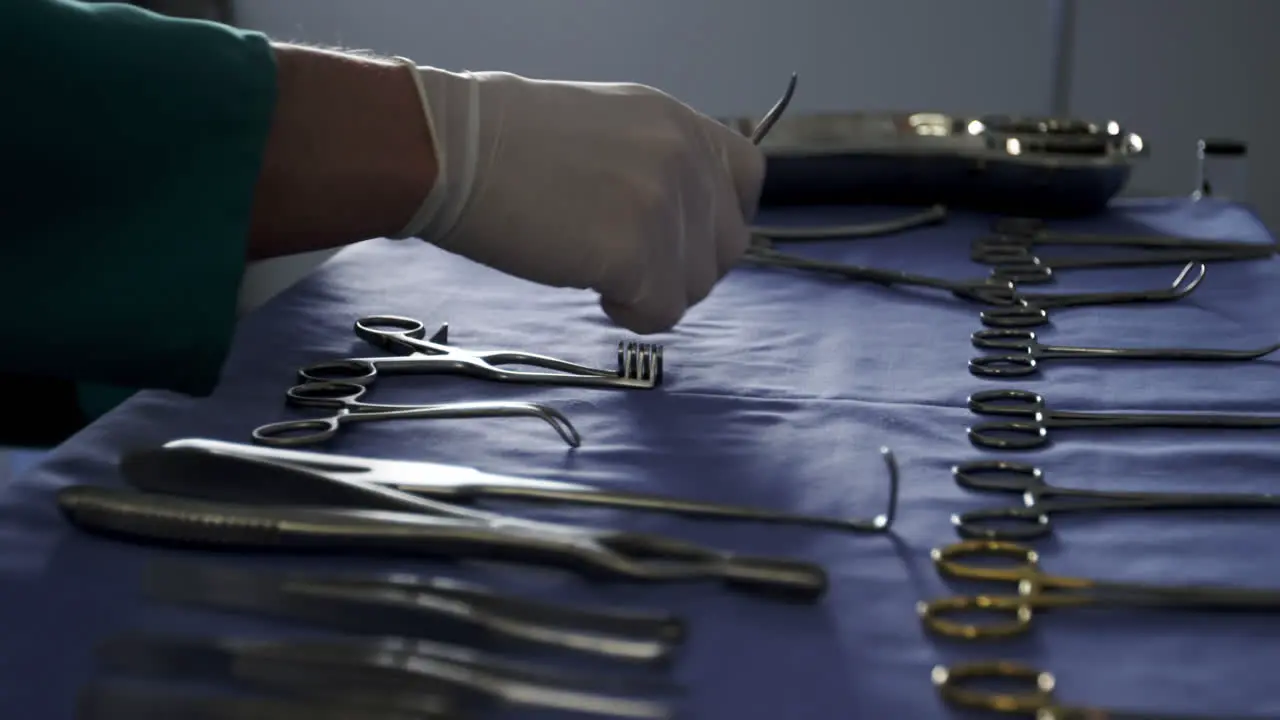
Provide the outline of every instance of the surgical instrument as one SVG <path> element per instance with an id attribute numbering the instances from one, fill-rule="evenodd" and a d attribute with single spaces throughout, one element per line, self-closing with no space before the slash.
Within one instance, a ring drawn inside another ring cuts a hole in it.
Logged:
<path id="1" fill-rule="evenodd" d="M 361 709 L 413 711 L 474 717 L 488 705 L 513 705 L 627 718 L 659 719 L 669 717 L 671 709 L 665 699 L 618 692 L 623 688 L 650 691 L 659 690 L 659 683 L 608 681 L 574 673 L 563 673 L 463 654 L 446 648 L 440 653 L 428 645 L 397 640 L 253 640 L 245 638 L 215 638 L 135 633 L 110 639 L 97 653 L 106 666 L 117 673 L 182 681 L 219 680 L 226 683 L 260 684 L 294 692 L 309 699 L 327 698 L 348 705 L 356 718 Z M 619 687 L 611 692 L 603 688 L 610 683 Z"/>
<path id="2" fill-rule="evenodd" d="M 1009 421 L 976 424 L 967 429 L 969 439 L 974 445 L 993 449 L 1022 450 L 1042 447 L 1049 444 L 1049 429 L 1090 428 L 1094 429 L 1145 428 L 1267 429 L 1280 427 L 1280 416 L 1202 413 L 1122 413 L 1059 411 L 1049 409 L 1042 396 L 1030 391 L 1013 389 L 1003 390 L 979 391 L 968 398 L 968 408 L 975 414 L 1021 418 Z"/>
<path id="3" fill-rule="evenodd" d="M 424 541 L 456 542 L 459 554 L 491 551 L 514 561 L 549 562 L 636 579 L 671 580 L 698 577 L 721 577 L 730 584 L 757 585 L 760 592 L 776 585 L 778 592 L 817 596 L 826 591 L 826 572 L 809 563 L 734 556 L 665 537 L 530 520 L 434 500 L 348 476 L 319 474 L 291 465 L 262 460 L 249 465 L 232 456 L 188 451 L 145 450 L 128 454 L 120 463 L 122 475 L 132 486 L 147 492 L 208 501 L 332 511 L 336 522 L 356 522 L 388 511 L 387 522 L 396 526 L 420 515 L 422 528 L 406 528 L 410 535 L 416 529 Z M 395 539 L 390 531 L 372 544 L 385 544 Z M 891 453 L 885 452 L 886 464 L 897 464 Z M 528 537 L 529 546 L 520 548 L 521 538 Z"/>
<path id="4" fill-rule="evenodd" d="M 1144 258 L 1148 252 L 1158 258 L 1160 252 L 1187 252 L 1217 254 L 1246 257 L 1271 255 L 1275 253 L 1277 247 L 1271 243 L 1239 242 L 1208 240 L 1169 240 L 1157 237 L 1087 236 L 1070 236 L 1078 239 L 1052 240 L 1042 239 L 1049 236 L 1026 236 L 1014 234 L 995 234 L 982 236 L 974 240 L 971 245 L 971 260 L 988 263 L 1034 255 L 1035 248 L 1044 245 L 1062 245 L 1093 248 L 1137 248 L 1145 252 L 1120 257 Z"/>
<path id="5" fill-rule="evenodd" d="M 823 567 L 797 560 L 743 556 L 665 537 L 524 521 L 498 515 L 496 520 L 416 513 L 322 507 L 270 506 L 200 501 L 170 495 L 75 484 L 58 490 L 57 505 L 66 518 L 84 531 L 131 540 L 190 547 L 248 551 L 353 553 L 542 564 L 575 571 L 584 577 L 649 582 L 721 581 L 730 587 L 805 602 L 815 601 L 827 591 L 827 576 Z"/>
<path id="6" fill-rule="evenodd" d="M 898 271 L 827 261 L 812 260 L 775 251 L 769 240 L 756 236 L 745 256 L 747 261 L 774 267 L 804 270 L 836 275 L 849 280 L 874 283 L 886 286 L 902 285 L 942 289 L 959 298 L 991 306 L 980 314 L 985 325 L 992 326 L 1026 327 L 1044 324 L 1047 320 L 1047 308 L 1172 301 L 1185 296 L 1198 287 L 1207 272 L 1204 263 L 1187 263 L 1168 289 L 1085 293 L 1021 293 L 1013 282 L 988 278 L 976 280 L 950 280 Z M 1192 281 L 1184 283 L 1190 275 Z"/>
<path id="7" fill-rule="evenodd" d="M 1148 251 L 1135 254 L 1086 257 L 1042 257 L 1034 254 L 1024 246 L 999 244 L 986 246 L 975 245 L 971 259 L 992 266 L 991 277 L 997 280 L 1005 280 L 1020 284 L 1042 284 L 1051 282 L 1059 271 L 1173 265 L 1183 265 L 1188 262 L 1224 262 L 1260 259 L 1273 255 L 1272 249 L 1254 244 L 1248 251 L 1203 250 L 1199 251 L 1188 250 Z"/>
<path id="8" fill-rule="evenodd" d="M 1169 510 L 1219 510 L 1280 509 L 1280 495 L 1237 493 L 1162 493 L 1119 491 L 1100 491 L 1055 487 L 1045 482 L 1042 471 L 1032 464 L 995 460 L 967 462 L 953 467 L 952 474 L 958 485 L 969 490 L 1020 495 L 1025 505 L 970 511 L 952 516 L 952 522 L 963 538 L 994 540 L 1029 540 L 1047 536 L 1053 532 L 1052 515 L 1062 513 L 1119 512 L 1139 512 Z"/>
<path id="9" fill-rule="evenodd" d="M 95 682 L 78 692 L 75 720 L 173 720 L 178 717 L 187 720 L 351 720 L 354 716 L 362 720 L 472 720 L 466 716 L 442 710 L 438 712 L 371 709 L 332 697 L 297 699 L 252 695 L 247 696 L 173 689 L 142 688 L 121 683 Z"/>
<path id="10" fill-rule="evenodd" d="M 449 344 L 447 322 L 428 340 L 425 325 L 417 320 L 400 316 L 380 315 L 361 318 L 354 323 L 355 334 L 376 348 L 405 354 L 388 356 L 347 359 L 316 363 L 303 368 L 298 373 L 301 382 L 338 381 L 368 385 L 380 374 L 453 374 L 500 382 L 559 385 L 602 388 L 651 389 L 661 382 L 663 371 L 663 345 L 619 341 L 617 370 L 594 368 L 543 355 L 511 350 L 467 351 Z M 543 371 L 503 369 L 504 364 L 540 367 Z"/>
<path id="11" fill-rule="evenodd" d="M 1007 351 L 1007 354 L 982 355 L 969 360 L 968 368 L 973 375 L 989 377 L 1022 377 L 1038 373 L 1041 361 L 1050 359 L 1097 360 L 1103 359 L 1179 361 L 1244 361 L 1256 359 L 1280 350 L 1280 343 L 1248 350 L 1153 348 L 1108 348 L 1042 345 L 1033 331 L 1015 328 L 988 328 L 972 333 L 971 340 L 973 346 L 980 349 Z"/>
<path id="12" fill-rule="evenodd" d="M 1129 607 L 1178 610 L 1280 612 L 1280 591 L 1191 585 L 1173 586 L 1096 581 L 1091 579 L 1051 575 L 1039 569 L 1039 555 L 1033 549 L 1011 542 L 984 540 L 965 540 L 931 552 L 931 557 L 940 574 L 948 578 L 1014 584 L 1017 594 L 956 596 L 918 603 L 917 611 L 927 629 L 942 636 L 968 640 L 1012 637 L 1029 632 L 1035 611 L 1066 608 Z M 971 616 L 976 612 L 986 616 L 1001 615 L 1010 619 L 965 622 L 951 619 L 954 615 Z M 1013 566 L 963 562 L 962 558 L 1011 559 L 1017 563 Z"/>
<path id="13" fill-rule="evenodd" d="M 466 467 L 411 461 L 398 461 L 258 447 L 207 439 L 182 439 L 165 443 L 162 453 L 217 453 L 249 462 L 264 460 L 292 466 L 302 471 L 350 477 L 444 502 L 466 504 L 487 500 L 576 504 L 590 506 L 648 511 L 696 518 L 745 521 L 817 527 L 850 532 L 881 533 L 890 531 L 895 518 L 899 493 L 899 472 L 891 453 L 886 449 L 880 450 L 888 469 L 889 495 L 886 512 L 868 519 L 810 516 L 757 508 L 688 500 L 667 496 L 608 490 L 577 483 L 492 474 Z"/>
<path id="14" fill-rule="evenodd" d="M 798 80 L 798 74 L 793 72 L 783 94 L 765 115 L 750 134 L 750 139 L 753 144 L 759 145 L 786 111 L 794 95 Z"/>
<path id="15" fill-rule="evenodd" d="M 768 239 L 809 240 L 849 239 L 893 234 L 922 226 L 934 224 L 943 221 L 946 216 L 946 208 L 940 205 L 935 205 L 922 212 L 885 222 L 850 225 L 841 225 L 818 227 L 752 226 L 752 234 Z M 793 73 L 783 95 L 766 114 L 749 135 L 753 143 L 759 145 L 782 116 L 793 98 L 799 76 Z"/>
<path id="16" fill-rule="evenodd" d="M 657 693 L 679 693 L 679 683 L 660 674 L 605 672 L 549 665 L 541 661 L 517 660 L 465 647 L 429 640 L 393 636 L 369 637 L 335 636 L 318 639 L 290 638 L 286 640 L 240 637 L 196 637 L 132 631 L 109 637 L 97 647 L 97 658 L 109 668 L 120 672 L 181 674 L 193 670 L 190 663 L 185 670 L 180 663 L 166 662 L 162 659 L 171 656 L 185 656 L 196 661 L 194 666 L 211 665 L 210 671 L 216 674 L 221 656 L 238 654 L 278 660 L 296 657 L 312 664 L 359 659 L 371 655 L 425 657 L 459 665 L 496 672 L 533 681 L 585 688 L 606 688 Z M 282 674 L 274 678 L 256 677 L 278 685 L 264 685 L 262 689 L 284 689 L 293 684 Z M 249 681 L 246 677 L 225 679 Z"/>
<path id="17" fill-rule="evenodd" d="M 770 239 L 756 235 L 752 238 L 751 245 L 744 257 L 749 262 L 772 267 L 803 270 L 836 275 L 848 280 L 873 283 L 886 286 L 903 285 L 945 290 L 960 298 L 990 305 L 1007 305 L 1018 302 L 1014 283 L 989 279 L 973 280 L 951 280 L 893 270 L 882 269 L 837 262 L 813 260 L 783 253 L 773 249 Z"/>
<path id="18" fill-rule="evenodd" d="M 368 388 L 355 382 L 307 382 L 287 390 L 287 404 L 299 407 L 315 407 L 335 410 L 335 414 L 328 417 L 280 421 L 260 426 L 252 431 L 253 441 L 280 448 L 324 443 L 333 438 L 345 424 L 376 421 L 420 419 L 450 419 L 504 417 L 535 417 L 551 425 L 570 447 L 580 447 L 581 438 L 577 430 L 563 413 L 544 404 L 512 401 L 464 402 L 423 405 L 397 405 L 364 403 L 360 399 Z"/>
<path id="19" fill-rule="evenodd" d="M 1021 328 L 1042 326 L 1048 323 L 1048 309 L 1057 308 L 1174 301 L 1185 297 L 1195 290 L 1203 280 L 1207 271 L 1206 265 L 1202 263 L 1189 263 L 1179 273 L 1169 287 L 1151 290 L 1068 294 L 1064 293 L 1027 293 L 1015 292 L 1013 302 L 1004 307 L 987 308 L 980 313 L 981 322 L 988 327 L 1010 327 Z M 1191 274 L 1194 268 L 1196 275 Z"/>
<path id="20" fill-rule="evenodd" d="M 1032 247 L 1043 245 L 1089 246 L 1113 246 L 1170 249 L 1221 250 L 1246 250 L 1251 247 L 1277 249 L 1274 243 L 1254 243 L 1172 236 L 1083 233 L 1071 233 L 1049 230 L 1043 220 L 1035 218 L 1007 217 L 995 220 L 992 224 L 994 242 Z"/>
<path id="21" fill-rule="evenodd" d="M 149 568 L 143 583 L 147 598 L 171 604 L 275 617 L 349 633 L 424 638 L 476 647 L 496 644 L 548 648 L 606 659 L 643 663 L 666 662 L 685 635 L 685 624 L 677 617 L 664 613 L 584 608 L 501 595 L 486 587 L 450 578 L 402 574 L 368 575 L 254 571 L 225 566 L 166 563 Z"/>
<path id="22" fill-rule="evenodd" d="M 1062 704 L 1054 696 L 1056 682 L 1053 675 L 1017 661 L 996 660 L 971 662 L 949 667 L 938 665 L 932 669 L 931 680 L 944 702 L 957 709 L 977 710 L 1044 720 L 1264 720 L 1257 716 L 1229 716 L 1218 713 L 1207 715 L 1128 710 Z M 974 686 L 993 685 L 1008 687 L 1013 682 L 1029 689 L 1019 691 L 982 689 Z"/>
<path id="23" fill-rule="evenodd" d="M 948 217 L 945 206 L 935 205 L 924 210 L 896 218 L 884 221 L 855 224 L 812 227 L 808 226 L 752 226 L 751 233 L 757 238 L 767 241 L 805 241 L 862 239 L 896 234 L 918 228 L 941 223 Z M 755 247 L 767 247 L 767 243 L 756 240 Z"/>

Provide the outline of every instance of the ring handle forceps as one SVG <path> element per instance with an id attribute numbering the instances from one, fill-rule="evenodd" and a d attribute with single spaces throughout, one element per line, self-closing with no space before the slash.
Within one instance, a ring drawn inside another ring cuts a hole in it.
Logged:
<path id="1" fill-rule="evenodd" d="M 1189 262 L 1233 262 L 1267 258 L 1274 254 L 1274 250 L 1268 246 L 1249 244 L 1246 249 L 1234 250 L 1219 249 L 1209 250 L 1188 250 L 1146 251 L 1135 254 L 1092 257 L 1043 257 L 1036 255 L 1025 246 L 996 243 L 981 244 L 976 240 L 971 255 L 971 260 L 992 266 L 990 275 L 993 279 L 1010 281 L 1019 284 L 1045 284 L 1053 281 L 1058 271 L 1174 265 L 1184 265 Z"/>
<path id="2" fill-rule="evenodd" d="M 966 540 L 930 552 L 938 572 L 945 578 L 1014 584 L 1017 594 L 957 596 L 918 603 L 917 611 L 927 629 L 940 636 L 968 640 L 1007 638 L 1029 632 L 1036 611 L 1068 608 L 1130 607 L 1178 610 L 1280 612 L 1280 591 L 1206 586 L 1174 586 L 1096 581 L 1091 579 L 1051 575 L 1040 570 L 1038 553 L 1029 548 L 1012 542 L 981 540 Z M 966 622 L 951 618 L 955 616 L 972 616 L 977 610 L 986 616 L 1001 615 L 1009 619 Z M 994 566 L 990 563 L 964 562 L 968 558 L 1013 560 L 1013 566 Z"/>
<path id="3" fill-rule="evenodd" d="M 1171 510 L 1239 510 L 1280 509 L 1280 495 L 1240 493 L 1165 493 L 1089 490 L 1057 487 L 1047 483 L 1040 469 L 1030 464 L 1000 460 L 968 462 L 952 467 L 953 476 L 959 486 L 972 491 L 1021 495 L 1025 505 L 970 511 L 952 516 L 952 521 L 961 537 L 969 539 L 1024 541 L 1049 536 L 1053 530 L 1052 515 L 1061 513 L 1136 512 Z"/>
<path id="4" fill-rule="evenodd" d="M 651 389 L 661 382 L 663 371 L 663 346 L 648 343 L 620 342 L 618 346 L 618 368 L 614 370 L 595 368 L 543 355 L 511 350 L 467 351 L 449 344 L 447 322 L 428 340 L 425 325 L 417 320 L 399 316 L 380 315 L 361 318 L 354 323 L 355 335 L 375 347 L 402 354 L 388 356 L 348 359 L 316 363 L 303 368 L 298 373 L 301 383 L 335 381 L 368 385 L 380 374 L 453 374 L 500 382 L 604 388 Z M 505 369 L 503 365 L 519 365 L 544 368 L 542 371 Z"/>
<path id="5" fill-rule="evenodd" d="M 250 465 L 219 454 L 180 454 L 143 451 L 131 454 L 120 464 L 124 477 L 142 493 L 81 486 L 59 495 L 59 505 L 71 521 L 89 531 L 124 533 L 153 540 L 233 547 L 366 551 L 408 555 L 498 560 L 559 566 L 587 576 L 655 582 L 669 582 L 717 579 L 736 588 L 812 600 L 826 593 L 827 577 L 822 567 L 802 561 L 741 556 L 662 536 L 535 521 L 436 501 L 350 478 L 319 475 L 291 466 L 262 461 Z"/>
<path id="6" fill-rule="evenodd" d="M 368 386 L 347 382 L 309 382 L 287 390 L 287 403 L 294 406 L 331 409 L 337 411 L 330 417 L 280 421 L 259 426 L 251 432 L 254 442 L 269 446 L 288 447 L 324 443 L 336 436 L 345 424 L 364 422 L 417 419 L 454 419 L 504 417 L 535 417 L 551 425 L 568 445 L 575 448 L 581 446 L 581 437 L 569 419 L 558 410 L 543 404 L 513 401 L 463 402 L 413 406 L 364 403 L 360 401 Z"/>
<path id="7" fill-rule="evenodd" d="M 880 449 L 888 468 L 889 497 L 886 512 L 869 519 L 856 519 L 802 515 L 750 507 L 704 502 L 650 494 L 602 490 L 598 487 L 575 483 L 491 474 L 471 468 L 431 463 L 388 460 L 259 447 L 206 439 L 183 439 L 166 443 L 162 449 L 174 452 L 199 452 L 218 453 L 247 462 L 265 460 L 319 474 L 345 476 L 444 502 L 469 505 L 484 500 L 560 503 L 645 511 L 707 519 L 732 520 L 814 527 L 857 533 L 889 533 L 896 515 L 900 480 L 897 466 L 887 448 Z"/>
<path id="8" fill-rule="evenodd" d="M 1041 395 L 1030 391 L 1011 389 L 982 391 L 969 396 L 968 407 L 974 414 L 1022 418 L 1004 422 L 989 422 L 972 425 L 967 431 L 970 442 L 979 447 L 1007 450 L 1026 450 L 1046 446 L 1049 442 L 1049 430 L 1054 429 L 1091 428 L 1193 428 L 1216 429 L 1261 429 L 1280 428 L 1280 416 L 1239 414 L 1190 413 L 1122 413 L 1059 411 L 1049 409 Z"/>
<path id="9" fill-rule="evenodd" d="M 968 366 L 972 374 L 985 377 L 1016 377 L 1029 376 L 1039 372 L 1041 360 L 1056 359 L 1192 361 L 1211 362 L 1242 361 L 1253 360 L 1280 350 L 1280 343 L 1260 348 L 1243 350 L 1155 348 L 1106 348 L 1042 345 L 1033 331 L 1019 328 L 988 328 L 972 333 L 971 340 L 973 346 L 980 349 L 1005 351 L 1009 353 L 978 356 L 970 360 Z"/>
<path id="10" fill-rule="evenodd" d="M 1204 263 L 1187 263 L 1168 287 L 1146 290 L 1070 294 L 1062 293 L 1023 293 L 1015 291 L 1013 301 L 1002 307 L 994 307 L 981 311 L 980 316 L 982 324 L 988 327 L 1021 328 L 1038 327 L 1048 324 L 1048 309 L 1058 308 L 1176 301 L 1192 293 L 1202 282 L 1208 270 Z"/>
<path id="11" fill-rule="evenodd" d="M 944 702 L 957 709 L 976 710 L 1043 720 L 1264 720 L 1258 716 L 1230 716 L 1219 713 L 1204 715 L 1173 714 L 1149 711 L 1138 711 L 1063 704 L 1055 698 L 1056 680 L 1053 675 L 1017 661 L 996 660 L 971 662 L 948 667 L 939 665 L 932 670 L 931 680 Z M 1012 683 L 1028 688 L 1020 691 L 1004 690 L 985 690 L 981 686 L 993 683 L 1006 686 Z"/>

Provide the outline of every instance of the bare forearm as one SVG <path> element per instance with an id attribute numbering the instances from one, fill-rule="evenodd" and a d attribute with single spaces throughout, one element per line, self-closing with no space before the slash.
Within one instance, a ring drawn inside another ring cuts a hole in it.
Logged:
<path id="1" fill-rule="evenodd" d="M 412 76 L 402 66 L 385 61 L 296 46 L 277 45 L 278 97 L 255 198 L 248 250 L 250 260 L 330 248 L 395 233 L 409 220 L 435 181 L 436 167 L 431 141 Z"/>

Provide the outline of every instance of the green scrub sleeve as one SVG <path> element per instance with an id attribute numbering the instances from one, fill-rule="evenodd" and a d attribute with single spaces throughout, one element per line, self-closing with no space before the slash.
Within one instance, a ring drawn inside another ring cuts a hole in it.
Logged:
<path id="1" fill-rule="evenodd" d="M 204 396 L 216 385 L 233 330 L 253 197 L 276 96 L 274 54 L 264 36 L 203 21 L 171 19 L 126 5 L 81 3 L 70 0 L 0 0 L 0 72 L 5 100 L 0 106 L 0 172 L 6 176 L 0 194 L 0 291 L 4 298 L 3 348 L 0 352 L 0 391 L 14 383 L 99 384 L 121 388 L 157 388 Z"/>

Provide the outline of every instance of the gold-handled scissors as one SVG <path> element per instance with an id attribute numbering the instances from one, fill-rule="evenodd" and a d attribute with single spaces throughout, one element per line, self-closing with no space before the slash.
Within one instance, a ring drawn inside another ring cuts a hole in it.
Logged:
<path id="1" fill-rule="evenodd" d="M 955 708 L 988 711 L 1033 718 L 1037 720 L 1262 720 L 1259 716 L 1242 716 L 1170 714 L 1159 712 L 1122 710 L 1076 705 L 1063 705 L 1056 700 L 1053 693 L 1056 682 L 1052 674 L 1015 661 L 982 661 L 948 667 L 938 666 L 931 671 L 932 681 L 945 703 Z M 981 683 L 1013 683 L 1026 686 L 1024 691 L 1000 691 L 981 689 Z"/>
<path id="2" fill-rule="evenodd" d="M 917 610 L 928 630 L 943 636 L 969 640 L 1008 637 L 1028 633 L 1036 610 L 1113 606 L 1212 611 L 1280 611 L 1280 591 L 1199 586 L 1172 586 L 1096 581 L 1091 579 L 1051 575 L 1039 570 L 1039 555 L 1030 548 L 1011 542 L 987 540 L 968 540 L 933 550 L 931 556 L 940 574 L 949 578 L 1011 583 L 1017 586 L 1017 594 L 956 596 L 919 603 Z M 964 558 L 984 557 L 1014 559 L 1013 566 L 994 567 L 989 564 L 963 562 Z M 956 615 L 976 612 L 1009 618 L 968 622 L 950 619 Z"/>

